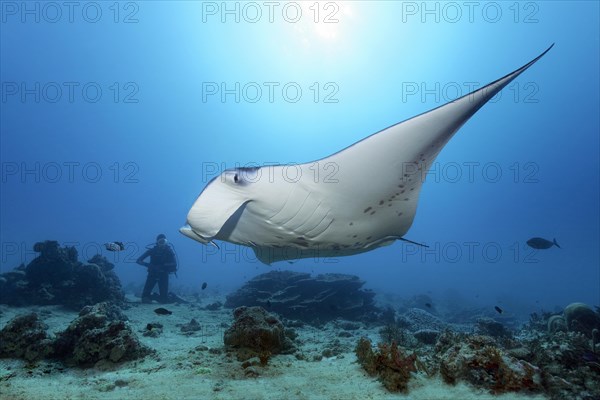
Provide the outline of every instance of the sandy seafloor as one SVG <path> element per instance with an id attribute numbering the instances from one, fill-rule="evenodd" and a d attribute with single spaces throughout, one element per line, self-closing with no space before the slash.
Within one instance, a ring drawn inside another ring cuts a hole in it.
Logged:
<path id="1" fill-rule="evenodd" d="M 430 378 L 424 375 L 417 375 L 410 383 L 408 394 L 390 393 L 374 378 L 367 375 L 357 361 L 353 350 L 360 336 L 366 336 L 376 342 L 380 339 L 377 330 L 362 328 L 351 332 L 352 337 L 338 337 L 340 330 L 333 322 L 319 329 L 307 325 L 296 329 L 300 343 L 298 348 L 306 360 L 299 360 L 293 355 L 273 356 L 266 367 L 256 366 L 259 377 L 248 377 L 237 358 L 223 350 L 223 324 L 232 324 L 232 310 L 223 308 L 217 311 L 202 310 L 202 306 L 222 298 L 203 299 L 202 304 L 166 305 L 174 314 L 165 316 L 154 314 L 157 304 L 131 303 L 124 313 L 141 341 L 157 352 L 142 359 L 115 365 L 100 365 L 85 369 L 66 367 L 59 362 L 43 361 L 32 367 L 22 360 L 0 358 L 0 400 L 72 399 L 228 399 L 446 399 L 464 400 L 469 399 L 542 399 L 546 397 L 517 394 L 494 396 L 464 384 L 450 386 L 443 383 L 439 377 Z M 0 329 L 16 315 L 33 311 L 38 313 L 52 333 L 64 330 L 78 314 L 58 306 L 41 306 L 20 308 L 0 306 Z M 344 352 L 336 356 L 315 361 L 315 357 L 337 338 Z M 164 326 L 162 335 L 155 338 L 141 335 L 147 324 L 158 321 Z M 202 325 L 202 330 L 185 335 L 176 324 L 189 323 L 193 317 Z"/>

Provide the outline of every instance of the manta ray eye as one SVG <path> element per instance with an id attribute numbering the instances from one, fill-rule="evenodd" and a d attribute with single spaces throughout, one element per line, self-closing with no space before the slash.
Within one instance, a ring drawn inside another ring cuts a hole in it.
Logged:
<path id="1" fill-rule="evenodd" d="M 235 183 L 238 183 L 239 182 L 239 178 L 237 173 L 236 173 L 233 178 Z"/>

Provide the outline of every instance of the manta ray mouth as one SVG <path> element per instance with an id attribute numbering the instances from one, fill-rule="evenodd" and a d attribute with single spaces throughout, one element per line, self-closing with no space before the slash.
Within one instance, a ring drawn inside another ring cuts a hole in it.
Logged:
<path id="1" fill-rule="evenodd" d="M 179 229 L 180 233 L 203 244 L 210 244 L 218 248 L 219 248 L 217 244 L 211 239 L 206 238 L 201 235 L 192 229 L 189 224 L 186 224 Z"/>

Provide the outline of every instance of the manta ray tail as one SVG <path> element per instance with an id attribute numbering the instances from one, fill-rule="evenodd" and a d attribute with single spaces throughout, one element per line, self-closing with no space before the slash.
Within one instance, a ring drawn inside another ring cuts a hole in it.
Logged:
<path id="1" fill-rule="evenodd" d="M 413 244 L 427 248 L 430 246 L 423 244 L 419 243 L 403 238 L 402 238 L 397 239 L 408 243 L 409 243 Z"/>

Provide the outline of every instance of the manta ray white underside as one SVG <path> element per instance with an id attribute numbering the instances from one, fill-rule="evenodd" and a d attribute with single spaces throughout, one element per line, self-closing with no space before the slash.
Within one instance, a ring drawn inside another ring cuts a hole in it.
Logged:
<path id="1" fill-rule="evenodd" d="M 440 151 L 465 122 L 496 94 L 550 50 L 551 46 L 546 51 L 522 67 L 480 89 L 432 110 L 382 130 L 324 159 L 294 166 L 283 165 L 227 170 L 207 184 L 193 205 L 187 216 L 187 225 L 179 229 L 183 234 L 204 244 L 219 240 L 252 247 L 258 259 L 267 264 L 277 261 L 314 257 L 337 257 L 362 253 L 403 239 L 414 219 L 423 178 Z"/>

